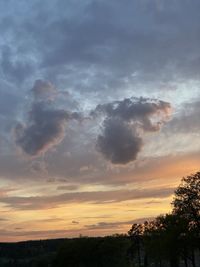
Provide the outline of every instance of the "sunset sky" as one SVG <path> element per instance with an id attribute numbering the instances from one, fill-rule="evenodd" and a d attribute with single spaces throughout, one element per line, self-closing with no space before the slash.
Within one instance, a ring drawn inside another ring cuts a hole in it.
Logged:
<path id="1" fill-rule="evenodd" d="M 81 235 L 95 236 L 127 232 L 133 222 L 140 222 L 170 211 L 174 191 L 183 176 L 199 171 L 200 153 L 200 0 L 194 0 L 20 0 L 0 0 L 0 174 L 0 241 L 14 241 L 63 237 L 75 237 Z"/>

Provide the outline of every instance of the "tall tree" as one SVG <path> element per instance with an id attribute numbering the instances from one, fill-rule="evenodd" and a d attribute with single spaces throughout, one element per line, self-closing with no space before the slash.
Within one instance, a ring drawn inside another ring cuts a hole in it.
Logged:
<path id="1" fill-rule="evenodd" d="M 154 260 L 157 266 L 165 266 L 165 261 L 169 261 L 171 267 L 179 267 L 180 252 L 181 248 L 180 239 L 183 232 L 183 228 L 184 226 L 177 215 L 167 214 L 158 217 L 146 227 L 144 234 L 145 242 L 145 248 Z"/>
<path id="2" fill-rule="evenodd" d="M 137 255 L 138 267 L 142 266 L 142 258 L 141 254 L 142 242 L 142 236 L 144 231 L 144 227 L 143 224 L 139 224 L 135 223 L 136 224 L 133 224 L 131 228 L 128 232 L 129 235 L 131 239 L 132 243 L 132 254 L 136 251 Z M 134 255 L 131 256 L 133 256 L 134 259 Z"/>
<path id="3" fill-rule="evenodd" d="M 177 189 L 175 191 L 175 195 L 174 199 L 172 203 L 174 207 L 173 209 L 173 213 L 182 216 L 186 219 L 188 219 L 192 228 L 197 228 L 199 234 L 200 232 L 200 172 L 196 172 L 198 173 L 185 177 L 183 177 L 181 183 Z"/>

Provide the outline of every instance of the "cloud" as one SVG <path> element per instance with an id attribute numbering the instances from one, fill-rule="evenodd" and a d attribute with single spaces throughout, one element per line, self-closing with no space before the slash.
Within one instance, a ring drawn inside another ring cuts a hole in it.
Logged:
<path id="1" fill-rule="evenodd" d="M 141 97 L 139 98 L 131 97 L 133 98 L 128 98 L 121 101 L 115 101 L 110 103 L 97 106 L 93 114 L 104 113 L 110 117 L 116 117 L 124 120 L 130 122 L 137 119 L 141 127 L 148 131 L 157 131 L 161 123 L 165 121 L 170 114 L 171 110 L 171 106 L 170 103 L 155 99 L 145 98 Z M 151 116 L 158 116 L 157 121 L 153 122 Z"/>
<path id="2" fill-rule="evenodd" d="M 137 80 L 144 81 L 163 81 L 176 80 L 177 77 L 186 78 L 199 79 L 198 69 L 199 65 L 199 47 L 195 44 L 199 43 L 198 27 L 199 23 L 199 4 L 196 0 L 189 3 L 186 1 L 178 1 L 166 4 L 162 4 L 158 5 L 158 1 L 125 1 L 125 4 L 114 0 L 108 2 L 104 0 L 102 1 L 91 1 L 75 6 L 71 5 L 71 14 L 57 17 L 53 21 L 49 20 L 40 30 L 37 26 L 33 27 L 35 36 L 42 49 L 43 65 L 46 69 L 55 68 L 54 74 L 57 78 L 62 71 L 67 72 L 66 81 L 69 85 L 76 87 L 81 91 L 93 91 L 93 88 L 99 88 L 98 93 L 104 92 L 104 97 L 111 90 L 121 90 L 125 88 L 127 84 L 131 84 Z M 55 15 L 56 7 L 49 12 Z M 48 44 L 48 49 L 44 48 L 44 43 Z M 69 73 L 68 69 L 73 71 Z M 187 22 L 184 17 L 188 18 Z"/>
<path id="3" fill-rule="evenodd" d="M 65 135 L 65 129 L 66 123 L 70 120 L 74 119 L 76 120 L 80 119 L 79 113 L 74 112 L 72 113 L 65 110 L 56 108 L 49 102 L 49 98 L 53 95 L 55 91 L 53 86 L 49 83 L 41 80 L 37 80 L 34 85 L 32 91 L 34 94 L 35 98 L 32 104 L 31 109 L 28 114 L 27 120 L 24 124 L 18 123 L 15 128 L 15 136 L 16 144 L 27 154 L 31 156 L 36 156 L 46 152 L 51 148 L 56 145 L 60 143 L 63 139 Z"/>
<path id="4" fill-rule="evenodd" d="M 3 74 L 6 79 L 16 82 L 20 83 L 24 81 L 31 73 L 34 69 L 33 63 L 31 61 L 29 57 L 29 60 L 27 60 L 22 57 L 19 59 L 15 56 L 13 55 L 11 47 L 7 46 L 2 46 L 4 47 L 1 47 L 2 52 L 1 55 L 1 64 L 0 66 Z"/>
<path id="5" fill-rule="evenodd" d="M 6 119 L 10 119 L 8 118 L 11 117 L 13 118 L 16 112 L 17 108 L 17 107 L 19 104 L 20 97 L 17 95 L 13 95 L 11 92 L 10 94 L 11 88 L 10 89 L 9 87 L 4 90 L 0 90 L 0 117 L 5 117 Z M 3 84 L 0 85 L 2 86 L 0 87 L 5 88 L 5 85 Z"/>
<path id="6" fill-rule="evenodd" d="M 13 53 L 9 52 L 9 57 L 10 62 L 24 59 L 35 62 L 38 72 L 44 74 L 45 78 L 58 81 L 68 87 L 77 90 L 85 95 L 86 91 L 93 92 L 96 87 L 94 94 L 103 94 L 103 98 L 112 90 L 124 93 L 127 85 L 131 85 L 138 81 L 143 84 L 147 81 L 160 81 L 167 82 L 178 78 L 199 79 L 198 69 L 200 64 L 199 55 L 199 13 L 200 5 L 196 0 L 186 1 L 179 1 L 168 3 L 164 1 L 159 6 L 157 1 L 141 1 L 137 0 L 131 1 L 125 0 L 125 4 L 115 0 L 105 1 L 83 1 L 77 0 L 75 4 L 70 1 L 66 2 L 62 0 L 49 4 L 48 0 L 44 0 L 42 6 L 39 1 L 33 4 L 27 3 L 15 3 L 14 14 L 11 2 L 1 7 L 7 11 L 2 13 L 2 24 L 1 28 L 3 43 L 7 43 L 8 36 Z M 23 72 L 24 77 L 30 77 L 34 72 L 26 72 L 29 68 L 25 66 Z M 11 75 L 19 77 L 23 74 L 16 74 L 10 71 Z M 21 13 L 22 8 L 27 12 Z M 37 21 L 43 21 L 42 25 Z M 62 10 L 68 9 L 67 13 Z"/>
<path id="7" fill-rule="evenodd" d="M 128 221 L 106 222 L 100 222 L 95 224 L 85 225 L 82 228 L 81 226 L 77 229 L 78 228 L 72 229 L 58 229 L 50 230 L 52 229 L 42 230 L 27 230 L 22 227 L 17 227 L 13 230 L 15 231 L 9 229 L 9 230 L 2 228 L 0 230 L 0 237 L 3 243 L 5 239 L 7 243 L 9 241 L 14 242 L 22 240 L 31 240 L 44 238 L 42 239 L 51 238 L 76 237 L 81 235 L 82 234 L 88 236 L 94 235 L 95 237 L 96 235 L 101 236 L 110 235 L 111 233 L 115 233 L 119 231 L 124 233 L 124 228 L 121 229 L 120 226 L 127 226 L 127 230 L 130 228 L 133 223 L 142 223 L 145 221 L 150 221 L 154 219 L 153 217 L 149 217 L 145 218 L 140 218 L 133 220 Z M 94 234 L 93 230 L 95 230 Z"/>
<path id="8" fill-rule="evenodd" d="M 4 218 L 0 218 L 0 222 L 8 221 L 8 219 Z"/>
<path id="9" fill-rule="evenodd" d="M 11 208 L 19 210 L 32 210 L 47 209 L 51 209 L 65 204 L 72 203 L 79 203 L 88 202 L 96 204 L 112 203 L 117 202 L 121 202 L 129 200 L 149 199 L 165 198 L 171 196 L 175 188 L 168 188 L 145 189 L 125 190 L 106 191 L 80 192 L 67 193 L 51 196 L 39 196 L 29 197 L 7 196 L 0 196 L 0 202 Z"/>
<path id="10" fill-rule="evenodd" d="M 19 123 L 15 128 L 15 132 L 16 144 L 21 147 L 23 151 L 32 156 L 35 156 L 45 152 L 55 145 L 60 143 L 64 137 L 65 123 L 69 119 L 69 115 L 66 111 L 62 110 L 55 110 L 47 108 L 41 104 L 34 104 L 29 114 L 29 122 L 25 126 Z"/>
<path id="11" fill-rule="evenodd" d="M 138 154 L 141 150 L 143 142 L 142 137 L 145 132 L 154 132 L 159 131 L 162 125 L 169 119 L 171 111 L 171 105 L 168 103 L 160 100 L 141 98 L 131 98 L 97 106 L 95 110 L 91 114 L 94 116 L 101 115 L 105 116 L 103 123 L 103 133 L 97 137 L 97 149 L 103 154 L 105 158 L 116 164 L 125 164 L 136 159 Z"/>
<path id="12" fill-rule="evenodd" d="M 112 163 L 117 164 L 117 163 L 124 164 L 136 159 L 137 155 L 141 149 L 142 147 L 142 138 L 139 137 L 130 126 L 125 123 L 119 119 L 107 119 L 106 121 L 105 119 L 103 126 L 104 126 L 104 130 L 103 135 L 99 135 L 97 141 L 97 149 L 104 155 L 106 159 L 110 160 Z"/>
<path id="13" fill-rule="evenodd" d="M 132 224 L 137 223 L 142 223 L 146 221 L 151 221 L 155 218 L 153 217 L 145 217 L 147 218 L 143 217 L 145 218 L 139 218 L 134 220 L 124 221 L 108 222 L 99 222 L 95 224 L 84 225 L 86 226 L 84 227 L 91 230 L 102 229 L 107 229 L 118 228 L 122 226 L 129 225 L 131 226 Z"/>
<path id="14" fill-rule="evenodd" d="M 160 1 L 154 0 L 122 0 L 68 0 L 36 1 L 0 1 L 0 48 L 0 177 L 2 185 L 19 186 L 22 190 L 7 195 L 27 196 L 31 194 L 38 196 L 41 192 L 41 186 L 45 187 L 45 194 L 62 194 L 58 198 L 10 199 L 6 205 L 14 205 L 20 209 L 33 209 L 59 205 L 71 202 L 73 197 L 78 202 L 89 200 L 99 203 L 110 202 L 119 198 L 120 193 L 110 193 L 111 197 L 99 193 L 91 195 L 63 195 L 63 193 L 76 193 L 84 188 L 90 189 L 98 185 L 106 189 L 124 187 L 140 186 L 146 183 L 171 185 L 176 186 L 182 176 L 198 170 L 200 157 L 198 135 L 200 128 L 200 118 L 199 103 L 186 107 L 178 114 L 183 102 L 198 101 L 200 74 L 200 37 L 199 33 L 200 17 L 200 2 L 195 0 Z M 87 113 L 100 104 L 96 110 L 97 119 L 81 123 L 74 121 L 76 111 Z M 168 119 L 167 104 L 160 101 L 150 101 L 150 97 L 167 100 L 175 107 L 175 117 L 165 126 Z M 24 152 L 25 157 L 19 157 L 16 145 Z M 129 98 L 132 94 L 137 97 L 144 96 L 144 100 Z M 51 184 L 44 185 L 46 180 L 55 182 Z M 30 93 L 29 85 L 35 83 Z M 12 134 L 15 126 L 15 140 Z M 78 183 L 80 188 L 72 187 Z M 126 101 L 115 101 L 126 98 Z M 0 193 L 5 198 L 6 194 Z"/>
<path id="15" fill-rule="evenodd" d="M 73 219 L 72 224 L 78 225 L 76 224 L 79 224 L 79 222 L 74 220 Z"/>
<path id="16" fill-rule="evenodd" d="M 53 100 L 57 94 L 57 90 L 56 89 L 50 82 L 42 80 L 36 80 L 32 89 L 31 90 L 35 98 L 35 100 L 42 100 L 46 101 L 49 100 Z"/>
<path id="17" fill-rule="evenodd" d="M 15 188 L 10 188 L 2 187 L 0 190 L 0 197 L 8 196 L 7 195 L 7 194 L 13 191 L 15 191 Z"/>
<path id="18" fill-rule="evenodd" d="M 74 191 L 79 189 L 79 185 L 75 185 L 71 184 L 72 185 L 62 185 L 57 187 L 57 190 L 68 191 Z"/>
<path id="19" fill-rule="evenodd" d="M 194 133 L 199 133 L 200 129 L 200 119 L 199 121 L 200 113 L 200 100 L 198 99 L 194 100 L 196 101 L 184 103 L 178 113 L 169 123 L 167 129 L 169 134 L 175 133 L 175 134 L 179 133 L 183 134 Z"/>
<path id="20" fill-rule="evenodd" d="M 0 229 L 0 236 L 3 237 L 8 236 L 13 237 L 17 237 L 17 236 L 22 238 L 27 237 L 32 237 L 31 239 L 37 236 L 36 240 L 37 239 L 40 237 L 49 237 L 54 236 L 54 237 L 59 235 L 59 233 L 61 237 L 65 236 L 66 234 L 74 232 L 76 230 L 59 230 L 61 229 L 55 230 L 43 230 L 39 231 L 35 230 L 31 231 L 8 231 L 4 229 Z M 20 230 L 19 227 L 18 230 Z"/>

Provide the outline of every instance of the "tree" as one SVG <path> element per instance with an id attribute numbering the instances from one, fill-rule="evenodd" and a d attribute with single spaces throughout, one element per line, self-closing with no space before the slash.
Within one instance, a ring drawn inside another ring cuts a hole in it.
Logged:
<path id="1" fill-rule="evenodd" d="M 131 252 L 133 259 L 134 257 L 134 253 L 136 250 L 137 256 L 138 266 L 140 267 L 142 263 L 141 254 L 142 239 L 143 231 L 144 231 L 143 224 L 139 224 L 135 223 L 137 224 L 133 224 L 131 228 L 128 232 L 129 235 L 131 239 L 132 243 L 132 254 Z"/>
<path id="2" fill-rule="evenodd" d="M 144 234 L 144 239 L 145 249 L 156 265 L 160 267 L 165 266 L 165 262 L 169 262 L 171 267 L 179 267 L 179 261 L 182 247 L 181 242 L 182 233 L 186 232 L 187 224 L 182 220 L 181 220 L 179 216 L 171 214 L 165 214 L 167 215 L 158 216 L 152 223 L 146 224 Z"/>
<path id="3" fill-rule="evenodd" d="M 175 191 L 175 195 L 174 199 L 172 203 L 174 207 L 173 209 L 173 213 L 181 216 L 189 220 L 191 228 L 195 228 L 199 231 L 197 232 L 200 233 L 200 172 L 196 172 L 198 173 L 185 177 L 183 177 L 181 183 L 177 189 Z"/>
<path id="4" fill-rule="evenodd" d="M 198 247 L 200 251 L 200 172 L 182 178 L 181 184 L 179 186 L 175 191 L 175 195 L 174 199 L 172 203 L 174 207 L 173 208 L 173 213 L 179 216 L 188 222 L 188 230 L 187 234 L 185 238 L 190 247 L 190 259 L 192 263 L 192 266 L 196 267 L 195 260 L 195 252 Z"/>

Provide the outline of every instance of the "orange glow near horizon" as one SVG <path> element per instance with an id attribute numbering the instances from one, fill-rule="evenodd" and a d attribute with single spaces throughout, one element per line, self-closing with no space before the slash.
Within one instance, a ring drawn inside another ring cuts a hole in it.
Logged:
<path id="1" fill-rule="evenodd" d="M 23 205 L 18 208 L 11 208 L 1 204 L 1 211 L 7 219 L 6 221 L 0 221 L 1 227 L 5 229 L 5 233 L 0 236 L 2 242 L 13 242 L 25 240 L 36 239 L 64 237 L 77 237 L 81 235 L 93 236 L 98 235 L 107 235 L 117 233 L 126 233 L 131 226 L 131 222 L 143 220 L 155 217 L 162 214 L 171 212 L 171 206 L 172 196 L 155 197 L 148 196 L 134 199 L 134 195 L 132 200 L 117 201 L 119 200 L 96 202 L 95 200 L 87 201 L 78 200 L 67 203 L 62 201 L 52 206 L 51 200 L 39 209 L 23 208 Z M 181 177 L 198 171 L 198 159 L 197 155 L 179 157 L 165 158 L 158 160 L 159 164 L 156 169 L 154 166 L 151 173 L 149 173 L 149 168 L 146 169 L 147 173 L 144 173 L 144 169 L 138 171 L 139 182 L 137 184 L 140 193 L 144 190 L 155 190 L 170 187 L 175 188 L 180 182 Z M 121 190 L 132 190 L 135 186 L 130 183 L 119 188 L 119 199 Z M 15 198 L 21 192 L 10 191 L 5 194 L 9 197 L 16 194 Z M 154 177 L 154 180 L 145 180 L 146 176 Z M 93 193 L 91 185 L 89 191 Z M 138 174 L 133 172 L 134 177 Z M 95 184 L 93 190 L 96 191 L 98 187 L 95 190 Z M 81 190 L 79 192 L 85 192 Z"/>

